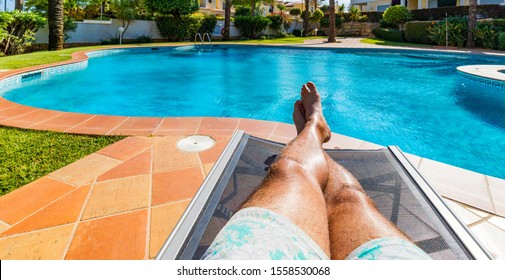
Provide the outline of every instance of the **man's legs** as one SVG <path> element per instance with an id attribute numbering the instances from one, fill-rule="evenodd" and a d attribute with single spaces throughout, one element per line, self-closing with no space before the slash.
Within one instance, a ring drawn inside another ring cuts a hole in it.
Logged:
<path id="1" fill-rule="evenodd" d="M 395 237 L 409 241 L 409 239 L 378 211 L 374 203 L 366 194 L 357 180 L 346 169 L 339 165 L 326 154 L 329 170 L 329 176 L 327 185 L 325 189 L 325 196 L 328 214 L 331 255 L 331 259 L 344 259 L 355 249 L 365 243 L 374 239 L 389 237 Z"/>
<path id="2" fill-rule="evenodd" d="M 328 180 L 328 170 L 324 152 L 321 144 L 328 141 L 331 135 L 330 131 L 322 114 L 322 109 L 319 95 L 313 83 L 308 83 L 302 87 L 301 101 L 296 102 L 293 115 L 299 135 L 286 146 L 277 158 L 276 162 L 271 165 L 268 174 L 256 192 L 243 204 L 242 208 L 253 207 L 266 208 L 284 216 L 300 228 L 318 244 L 328 256 L 330 255 L 328 231 L 328 216 L 322 189 Z"/>

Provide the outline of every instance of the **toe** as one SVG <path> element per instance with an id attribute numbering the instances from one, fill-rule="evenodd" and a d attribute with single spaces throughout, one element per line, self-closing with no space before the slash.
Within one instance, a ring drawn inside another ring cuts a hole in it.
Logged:
<path id="1" fill-rule="evenodd" d="M 306 85 L 310 91 L 317 91 L 315 84 L 311 82 L 308 82 Z"/>

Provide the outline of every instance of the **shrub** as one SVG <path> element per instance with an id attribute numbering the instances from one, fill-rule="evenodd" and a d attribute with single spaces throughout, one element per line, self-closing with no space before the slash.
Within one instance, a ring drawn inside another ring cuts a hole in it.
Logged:
<path id="1" fill-rule="evenodd" d="M 425 44 L 429 44 L 433 41 L 429 38 L 429 33 L 428 28 L 432 26 L 432 22 L 426 21 L 410 21 L 412 22 L 407 22 L 405 26 L 405 39 L 406 41 L 412 43 Z"/>
<path id="2" fill-rule="evenodd" d="M 325 16 L 320 22 L 321 27 L 328 28 L 329 26 L 329 17 L 327 16 Z M 335 26 L 336 28 L 340 28 L 342 24 L 343 20 L 343 18 L 342 18 L 336 14 L 335 17 Z"/>
<path id="3" fill-rule="evenodd" d="M 498 49 L 501 50 L 505 50 L 505 32 L 500 32 L 498 36 Z"/>
<path id="4" fill-rule="evenodd" d="M 38 29 L 45 25 L 47 19 L 33 12 L 22 12 L 18 10 L 10 12 L 0 12 L 0 53 L 7 55 L 19 54 L 25 52 L 28 47 L 35 41 L 34 35 Z"/>
<path id="5" fill-rule="evenodd" d="M 269 15 L 267 16 L 270 21 L 269 27 L 270 26 L 276 33 L 281 29 L 283 22 L 283 17 L 280 15 Z"/>
<path id="6" fill-rule="evenodd" d="M 156 13 L 163 15 L 171 14 L 174 15 L 185 15 L 190 14 L 199 10 L 199 0 L 144 0 L 144 5 L 149 12 Z"/>
<path id="7" fill-rule="evenodd" d="M 485 48 L 493 48 L 495 45 L 496 41 L 498 37 L 498 32 L 496 32 L 493 28 L 488 25 L 484 25 L 486 26 L 475 28 L 472 32 L 475 38 L 477 44 Z"/>
<path id="8" fill-rule="evenodd" d="M 446 18 L 446 14 L 450 17 L 459 16 L 463 16 L 468 15 L 468 6 L 454 6 L 450 7 L 443 7 L 427 9 L 413 10 L 411 11 L 414 19 L 419 21 L 426 20 L 441 20 Z M 479 5 L 477 8 L 477 14 L 485 18 L 505 18 L 505 6 L 495 5 Z"/>
<path id="9" fill-rule="evenodd" d="M 447 44 L 451 46 L 464 47 L 466 41 L 467 35 L 467 17 L 452 17 L 447 19 L 447 34 L 448 40 Z M 446 45 L 446 21 L 440 21 L 436 23 L 432 23 L 432 26 L 428 28 L 429 35 L 428 37 L 439 45 Z"/>
<path id="10" fill-rule="evenodd" d="M 371 12 L 362 12 L 362 16 L 363 15 L 367 16 L 367 22 L 380 22 L 381 19 L 382 21 L 383 16 L 383 12 L 378 12 L 375 11 Z"/>
<path id="11" fill-rule="evenodd" d="M 215 27 L 217 23 L 217 17 L 214 15 L 204 15 L 200 23 L 200 27 L 198 30 L 198 32 L 202 34 L 207 33 L 208 33 L 211 35 L 213 34 Z"/>
<path id="12" fill-rule="evenodd" d="M 319 9 L 315 10 L 314 12 L 310 18 L 310 20 L 314 22 L 318 22 L 324 17 L 324 13 Z"/>
<path id="13" fill-rule="evenodd" d="M 133 43 L 141 44 L 144 43 L 151 43 L 152 41 L 152 34 L 147 34 L 149 35 L 137 35 L 135 39 L 134 38 Z"/>
<path id="14" fill-rule="evenodd" d="M 387 8 L 383 15 L 383 19 L 387 22 L 391 24 L 401 28 L 401 25 L 411 19 L 411 15 L 410 12 L 407 7 L 399 5 L 394 5 L 396 6 L 391 6 Z"/>
<path id="15" fill-rule="evenodd" d="M 296 37 L 302 37 L 303 33 L 303 29 L 294 29 L 293 31 L 293 35 Z"/>
<path id="16" fill-rule="evenodd" d="M 235 17 L 240 16 L 247 16 L 251 15 L 251 8 L 247 6 L 239 6 L 235 7 Z"/>
<path id="17" fill-rule="evenodd" d="M 253 39 L 258 38 L 262 31 L 270 24 L 270 20 L 266 17 L 260 16 L 235 16 L 235 25 L 241 30 L 242 36 Z"/>
<path id="18" fill-rule="evenodd" d="M 301 10 L 298 8 L 294 8 L 290 10 L 289 13 L 289 14 L 293 16 L 297 16 L 301 15 Z"/>
<path id="19" fill-rule="evenodd" d="M 303 21 L 305 19 L 305 15 L 307 12 L 306 10 L 305 10 L 301 12 L 300 16 Z M 309 10 L 308 13 L 308 15 L 309 21 L 312 15 Z"/>
<path id="20" fill-rule="evenodd" d="M 186 39 L 190 39 L 193 35 L 197 33 L 200 27 L 201 22 L 201 18 L 197 16 L 184 15 L 182 16 L 166 15 L 168 16 L 157 17 L 156 20 L 157 26 L 162 36 L 170 41 L 180 41 Z"/>
<path id="21" fill-rule="evenodd" d="M 389 41 L 401 42 L 405 41 L 403 39 L 403 32 L 399 30 L 395 29 L 391 29 L 377 28 L 378 29 L 373 29 L 372 32 L 373 33 L 375 37 Z"/>

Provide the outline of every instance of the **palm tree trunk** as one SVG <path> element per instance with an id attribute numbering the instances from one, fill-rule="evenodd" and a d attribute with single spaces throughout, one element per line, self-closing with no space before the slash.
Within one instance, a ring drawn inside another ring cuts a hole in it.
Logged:
<path id="1" fill-rule="evenodd" d="M 223 39 L 221 40 L 230 40 L 230 34 L 231 16 L 231 0 L 226 0 L 225 3 L 225 20 L 223 34 Z"/>
<path id="2" fill-rule="evenodd" d="M 330 0 L 329 3 L 329 19 L 328 42 L 331 43 L 336 42 L 335 33 L 336 33 L 335 26 L 335 0 Z"/>
<path id="3" fill-rule="evenodd" d="M 16 0 L 15 3 L 15 9 L 18 10 L 22 10 L 23 8 L 24 0 Z"/>
<path id="4" fill-rule="evenodd" d="M 48 17 L 49 35 L 49 39 L 48 50 L 50 51 L 55 50 L 59 50 L 63 49 L 64 36 L 64 32 L 63 28 L 64 24 L 64 15 L 63 0 L 48 0 Z"/>
<path id="5" fill-rule="evenodd" d="M 468 33 L 467 38 L 466 47 L 470 48 L 474 48 L 475 47 L 475 43 L 473 33 L 472 31 L 475 29 L 476 25 L 477 2 L 477 0 L 470 0 L 469 3 L 468 27 Z"/>
<path id="6" fill-rule="evenodd" d="M 309 7 L 309 0 L 305 0 L 305 14 L 303 20 L 303 27 L 304 31 L 303 32 L 303 36 L 307 36 L 309 27 L 309 12 L 310 14 Z"/>
<path id="7" fill-rule="evenodd" d="M 255 0 L 251 0 L 251 15 L 254 16 L 255 14 L 255 8 L 256 2 Z"/>

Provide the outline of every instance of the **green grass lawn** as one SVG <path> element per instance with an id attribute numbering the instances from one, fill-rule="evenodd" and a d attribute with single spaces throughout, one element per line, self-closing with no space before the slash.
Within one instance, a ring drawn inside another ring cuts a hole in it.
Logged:
<path id="1" fill-rule="evenodd" d="M 386 46 L 390 46 L 409 47 L 419 47 L 421 48 L 432 47 L 431 45 L 419 44 L 408 43 L 402 42 L 387 41 L 385 40 L 373 38 L 374 39 L 368 38 L 367 39 L 363 39 L 359 42 L 370 44 L 381 45 Z"/>
<path id="2" fill-rule="evenodd" d="M 82 47 L 74 48 L 70 48 L 58 51 L 39 51 L 25 54 L 2 57 L 0 59 L 0 70 L 7 70 L 16 69 L 44 64 L 53 63 L 67 60 L 71 59 L 71 53 L 82 50 L 91 50 L 98 49 L 106 47 L 101 45 L 99 46 Z"/>
<path id="3" fill-rule="evenodd" d="M 98 136 L 76 135 L 62 133 L 21 129 L 6 127 L 0 127 L 0 195 L 3 195 L 35 180 L 75 161 L 100 149 L 124 138 L 121 136 Z"/>

